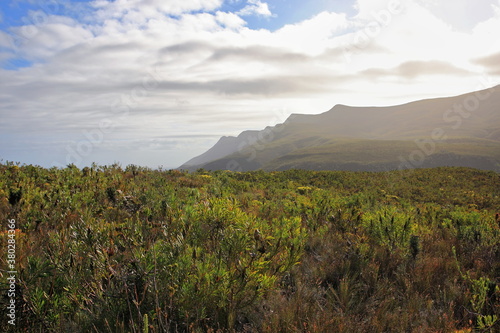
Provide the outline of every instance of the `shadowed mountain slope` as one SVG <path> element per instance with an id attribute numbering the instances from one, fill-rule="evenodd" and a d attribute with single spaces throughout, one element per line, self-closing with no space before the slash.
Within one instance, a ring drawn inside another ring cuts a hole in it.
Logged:
<path id="1" fill-rule="evenodd" d="M 213 147 L 203 154 L 192 159 L 179 168 L 184 169 L 230 170 L 243 171 L 260 169 L 271 170 L 282 170 L 294 168 L 317 170 L 349 170 L 374 171 L 404 168 L 446 166 L 465 166 L 500 171 L 500 85 L 493 88 L 453 97 L 423 100 L 391 107 L 352 107 L 338 104 L 327 112 L 316 115 L 293 114 L 282 124 L 259 131 L 245 131 L 237 137 L 224 137 Z"/>

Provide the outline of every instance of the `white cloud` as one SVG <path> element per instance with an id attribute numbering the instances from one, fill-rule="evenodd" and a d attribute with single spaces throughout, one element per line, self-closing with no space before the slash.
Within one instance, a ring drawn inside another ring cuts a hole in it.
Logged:
<path id="1" fill-rule="evenodd" d="M 404 12 L 408 4 L 412 2 L 412 0 L 357 0 L 354 6 L 357 11 L 357 16 L 356 14 L 355 19 L 360 21 L 371 20 L 381 15 L 391 15 L 398 14 Z"/>
<path id="2" fill-rule="evenodd" d="M 228 28 L 237 29 L 242 27 L 246 25 L 246 22 L 239 16 L 233 13 L 230 13 L 218 11 L 216 13 L 216 19 L 219 24 L 223 26 Z"/>
<path id="3" fill-rule="evenodd" d="M 94 7 L 99 9 L 98 15 L 102 18 L 117 18 L 129 12 L 141 12 L 147 15 L 151 15 L 155 11 L 160 11 L 166 14 L 173 15 L 179 15 L 190 12 L 199 11 L 214 11 L 222 5 L 223 0 L 171 0 L 167 1 L 161 0 L 117 0 L 113 1 L 103 0 L 97 0 L 93 2 Z"/>
<path id="4" fill-rule="evenodd" d="M 82 26 L 65 24 L 63 23 L 48 23 L 41 26 L 33 27 L 35 34 L 33 38 L 22 38 L 18 39 L 18 51 L 25 55 L 25 58 L 36 60 L 42 60 L 47 59 L 57 54 L 63 50 L 90 40 L 93 38 L 93 34 L 89 30 Z M 23 28 L 14 29 L 14 33 L 18 31 L 20 36 L 21 32 L 19 30 Z"/>
<path id="5" fill-rule="evenodd" d="M 4 32 L 0 31 L 0 47 L 5 48 L 12 48 L 13 46 L 13 42 L 12 37 L 8 34 Z"/>
<path id="6" fill-rule="evenodd" d="M 491 5 L 493 16 L 489 19 L 483 22 L 481 22 L 474 27 L 473 32 L 475 36 L 482 36 L 486 38 L 494 40 L 494 39 L 498 38 L 498 34 L 494 33 L 500 31 L 500 0 L 497 5 Z M 497 44 L 499 43 L 494 43 Z"/>
<path id="7" fill-rule="evenodd" d="M 259 0 L 248 0 L 248 5 L 246 6 L 238 12 L 239 15 L 244 16 L 249 16 L 254 15 L 266 17 L 269 17 L 273 15 L 269 8 L 268 4 Z"/>
<path id="8" fill-rule="evenodd" d="M 327 12 L 323 12 L 310 19 L 293 25 L 287 25 L 277 31 L 272 36 L 273 42 L 283 47 L 295 50 L 299 50 L 304 53 L 315 54 L 322 52 L 326 49 L 331 46 L 334 41 L 337 34 L 343 31 L 351 26 L 344 14 L 340 14 Z"/>

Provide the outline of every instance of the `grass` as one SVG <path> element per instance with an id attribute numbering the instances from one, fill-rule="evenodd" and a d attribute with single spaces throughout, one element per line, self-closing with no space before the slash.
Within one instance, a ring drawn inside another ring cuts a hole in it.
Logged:
<path id="1" fill-rule="evenodd" d="M 0 165 L 0 220 L 16 219 L 17 316 L 14 330 L 3 315 L 1 325 L 11 331 L 54 332 L 449 332 L 459 331 L 498 332 L 500 316 L 500 219 L 497 214 L 500 206 L 499 173 L 463 168 L 442 168 L 373 173 L 290 170 L 281 172 L 186 172 L 175 170 L 154 170 L 133 166 L 93 166 L 81 170 L 71 165 L 61 170 L 7 163 Z M 0 234 L 1 248 L 7 248 L 6 228 Z M 6 269 L 6 256 L 1 256 L 1 269 Z M 6 309 L 8 298 L 0 300 L 2 309 Z"/>

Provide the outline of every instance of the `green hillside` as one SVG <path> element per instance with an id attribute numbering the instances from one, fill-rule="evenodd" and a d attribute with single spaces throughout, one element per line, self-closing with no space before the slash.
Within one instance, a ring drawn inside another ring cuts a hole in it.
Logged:
<path id="1" fill-rule="evenodd" d="M 334 143 L 325 145 L 316 145 L 311 147 L 299 149 L 273 160 L 269 163 L 262 166 L 265 170 L 284 170 L 293 168 L 315 170 L 360 170 L 375 171 L 394 170 L 399 168 L 420 167 L 433 167 L 441 165 L 474 167 L 480 169 L 500 171 L 500 143 L 492 140 L 466 139 L 456 139 L 435 143 L 435 151 L 432 155 L 428 155 L 414 142 L 409 141 L 379 140 L 358 140 L 344 141 L 340 140 Z M 415 150 L 417 157 L 410 161 L 411 155 Z M 419 158 L 424 155 L 424 160 Z"/>

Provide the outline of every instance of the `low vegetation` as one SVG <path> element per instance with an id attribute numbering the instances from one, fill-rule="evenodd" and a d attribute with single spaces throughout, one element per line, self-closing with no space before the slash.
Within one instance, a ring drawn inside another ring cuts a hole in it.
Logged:
<path id="1" fill-rule="evenodd" d="M 500 325 L 500 177 L 498 173 L 462 168 L 438 168 L 377 173 L 331 172 L 292 170 L 280 172 L 193 172 L 154 170 L 133 166 L 94 166 L 81 170 L 71 165 L 63 169 L 50 168 L 0 163 L 0 222 L 16 219 L 17 319 L 15 330 L 34 332 L 421 332 L 499 332 Z M 6 315 L 2 315 L 0 327 L 13 329 Z M 2 249 L 8 245 L 5 226 L 0 235 Z M 0 264 L 5 273 L 7 256 L 2 254 Z M 3 312 L 8 300 L 5 296 L 0 302 Z M 2 290 L 8 287 L 2 277 Z"/>

